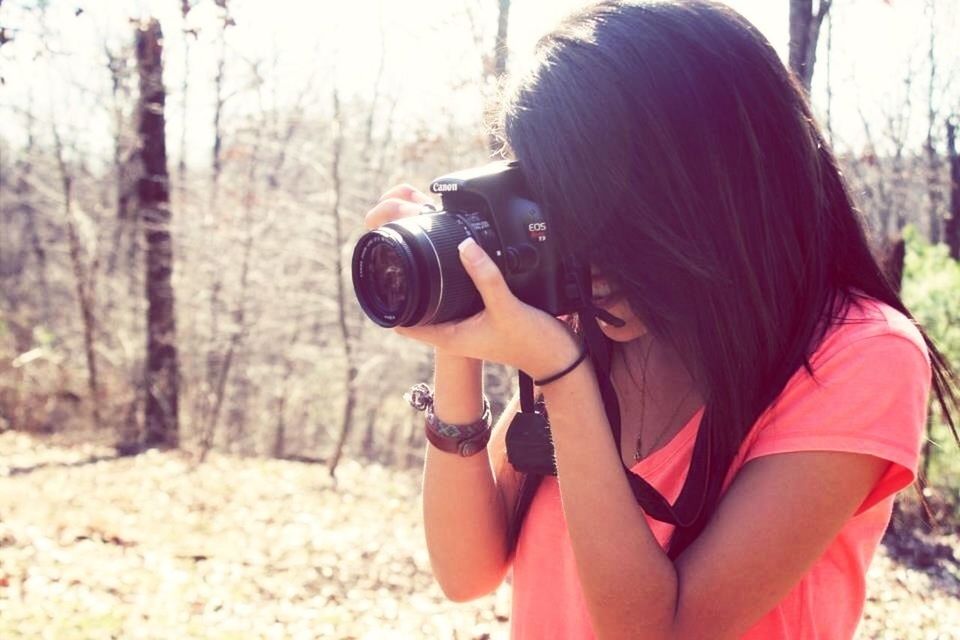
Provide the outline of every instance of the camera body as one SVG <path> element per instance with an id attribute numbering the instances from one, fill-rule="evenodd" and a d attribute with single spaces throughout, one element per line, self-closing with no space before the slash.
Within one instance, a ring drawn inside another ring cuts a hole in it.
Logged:
<path id="1" fill-rule="evenodd" d="M 441 196 L 442 210 L 392 221 L 362 236 L 354 249 L 352 268 L 354 288 L 362 308 L 373 321 L 384 327 L 433 324 L 469 317 L 483 308 L 482 300 L 460 261 L 457 247 L 466 237 L 472 237 L 497 264 L 511 290 L 520 300 L 555 316 L 573 312 L 581 303 L 577 278 L 590 278 L 560 256 L 542 210 L 530 197 L 518 162 L 498 161 L 481 167 L 454 172 L 435 179 L 430 186 L 430 191 Z"/>

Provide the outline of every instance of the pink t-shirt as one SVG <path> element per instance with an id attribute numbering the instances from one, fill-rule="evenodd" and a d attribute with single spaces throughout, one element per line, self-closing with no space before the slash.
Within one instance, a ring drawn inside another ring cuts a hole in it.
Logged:
<path id="1" fill-rule="evenodd" d="M 744 441 L 726 479 L 724 492 L 740 469 L 751 459 L 770 454 L 811 450 L 824 450 L 865 453 L 893 462 L 889 468 L 817 562 L 795 587 L 742 637 L 750 639 L 837 639 L 853 637 L 864 607 L 866 570 L 891 516 L 894 494 L 914 481 L 919 458 L 931 381 L 929 356 L 919 331 L 907 318 L 884 303 L 865 298 L 849 309 L 845 323 L 834 326 L 811 359 L 817 383 L 802 368 L 793 376 L 774 405 L 760 417 Z M 541 483 L 524 523 L 512 568 L 513 598 L 511 633 L 513 640 L 594 638 L 590 620 L 580 585 L 556 478 L 548 477 Z M 666 445 L 632 467 L 672 502 L 676 500 L 686 477 L 703 409 Z M 660 546 L 665 546 L 673 526 L 646 518 Z"/>

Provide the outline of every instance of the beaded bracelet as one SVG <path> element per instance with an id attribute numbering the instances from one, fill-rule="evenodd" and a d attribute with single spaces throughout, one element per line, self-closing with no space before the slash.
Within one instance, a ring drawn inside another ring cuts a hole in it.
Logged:
<path id="1" fill-rule="evenodd" d="M 424 383 L 417 383 L 403 396 L 417 411 L 425 411 L 425 434 L 428 441 L 440 450 L 450 453 L 456 453 L 464 457 L 475 455 L 485 448 L 489 440 L 492 429 L 492 420 L 490 404 L 486 396 L 483 396 L 483 410 L 480 419 L 465 425 L 455 425 L 441 421 L 433 411 L 433 396 L 430 387 Z"/>

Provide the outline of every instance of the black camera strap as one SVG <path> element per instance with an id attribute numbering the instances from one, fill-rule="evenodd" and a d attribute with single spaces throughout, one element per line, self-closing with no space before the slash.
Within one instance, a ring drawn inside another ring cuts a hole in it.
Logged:
<path id="1" fill-rule="evenodd" d="M 702 510 L 709 473 L 710 450 L 712 442 L 707 429 L 700 429 L 697 436 L 692 459 L 686 482 L 676 503 L 672 505 L 665 497 L 644 479 L 633 472 L 620 461 L 626 477 L 636 500 L 648 515 L 657 520 L 681 527 L 688 527 L 694 523 Z M 597 323 L 595 309 L 591 306 L 579 312 L 586 342 L 591 353 L 599 356 L 593 360 L 601 394 L 616 450 L 620 452 L 621 430 L 621 419 L 616 392 L 610 379 L 611 357 L 608 341 Z"/>
<path id="2" fill-rule="evenodd" d="M 519 377 L 521 410 L 512 421 L 506 437 L 508 459 L 515 468 L 524 474 L 513 520 L 514 529 L 520 526 L 541 480 L 545 475 L 556 475 L 555 457 L 547 416 L 535 410 L 532 378 L 520 370 Z M 685 483 L 677 500 L 673 505 L 648 482 L 620 462 L 637 502 L 651 518 L 683 528 L 691 526 L 699 517 L 705 503 L 713 442 L 708 429 L 700 429 L 696 439 L 691 463 Z M 613 326 L 622 326 L 624 321 L 588 303 L 578 310 L 582 333 L 596 373 L 602 399 L 616 449 L 620 450 L 621 423 L 618 399 L 610 378 L 611 354 L 608 341 L 597 323 L 598 316 Z M 583 281 L 578 279 L 582 300 L 590 300 L 589 293 Z M 516 531 L 512 531 L 511 539 L 515 539 Z"/>

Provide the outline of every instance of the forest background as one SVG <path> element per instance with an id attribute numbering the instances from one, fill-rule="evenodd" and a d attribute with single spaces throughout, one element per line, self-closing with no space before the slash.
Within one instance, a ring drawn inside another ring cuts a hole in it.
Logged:
<path id="1" fill-rule="evenodd" d="M 411 383 L 431 378 L 431 352 L 372 325 L 358 308 L 350 280 L 350 256 L 365 213 L 387 187 L 403 180 L 423 189 L 437 175 L 487 162 L 500 146 L 487 134 L 486 115 L 508 73 L 523 67 L 537 37 L 582 1 L 513 0 L 308 2 L 236 0 L 101 2 L 77 0 L 0 0 L 0 454 L 0 619 L 30 625 L 32 617 L 11 613 L 65 578 L 16 567 L 20 552 L 36 553 L 45 538 L 65 547 L 88 541 L 125 548 L 147 546 L 148 519 L 129 520 L 124 535 L 85 516 L 79 533 L 30 533 L 29 490 L 43 491 L 53 506 L 42 517 L 56 519 L 68 505 L 79 515 L 100 509 L 105 495 L 135 511 L 156 494 L 185 502 L 198 521 L 169 528 L 171 538 L 227 515 L 215 496 L 177 493 L 198 490 L 245 495 L 242 488 L 213 479 L 226 468 L 255 483 L 266 481 L 250 465 L 294 477 L 284 497 L 301 486 L 335 514 L 354 504 L 369 526 L 386 498 L 352 483 L 390 483 L 397 517 L 409 518 L 410 544 L 389 556 L 405 567 L 404 554 L 419 557 L 412 578 L 387 592 L 433 589 L 417 550 L 415 495 L 425 445 L 420 418 L 401 397 Z M 807 88 L 868 224 L 877 249 L 907 304 L 954 365 L 960 369 L 960 45 L 960 4 L 951 0 L 729 0 L 764 32 Z M 897 558 L 957 586 L 960 450 L 934 410 L 922 461 L 927 509 L 905 491 L 886 542 Z M 488 364 L 484 384 L 498 409 L 516 389 L 513 372 Z M 211 614 L 210 596 L 200 597 L 183 621 L 180 606 L 171 607 L 177 623 L 236 611 L 228 598 Z M 325 622 L 341 637 L 367 635 L 399 623 L 399 612 L 348 632 L 339 619 Z M 127 608 L 127 613 L 95 615 L 91 628 L 121 630 L 114 637 L 134 637 Z M 459 632 L 470 638 L 502 630 L 501 614 L 480 615 Z M 345 586 L 311 608 L 348 608 L 350 577 L 318 574 Z M 135 484 L 126 494 L 84 494 L 75 488 L 86 482 Z M 251 529 L 243 516 L 229 516 L 222 530 Z M 198 474 L 193 487 L 170 488 L 181 473 Z M 137 588 L 126 586 L 110 597 L 126 603 Z M 205 544 L 187 557 L 215 557 Z M 77 616 L 54 615 L 72 631 Z M 458 633 L 432 621 L 435 634 Z"/>

